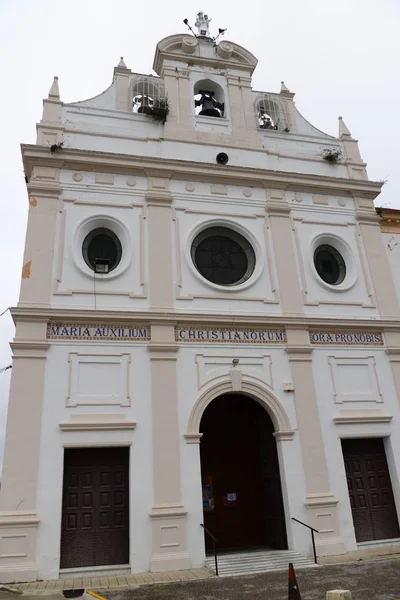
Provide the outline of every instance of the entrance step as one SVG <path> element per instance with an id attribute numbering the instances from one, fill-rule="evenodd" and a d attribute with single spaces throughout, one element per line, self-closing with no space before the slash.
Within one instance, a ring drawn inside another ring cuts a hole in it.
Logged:
<path id="1" fill-rule="evenodd" d="M 219 575 L 234 575 L 281 570 L 288 568 L 289 562 L 293 563 L 294 567 L 311 567 L 316 566 L 313 560 L 306 557 L 294 551 L 288 550 L 259 550 L 255 551 L 249 551 L 225 553 L 218 554 L 218 565 Z M 206 566 L 213 572 L 215 572 L 215 565 L 214 556 L 209 555 L 206 559 Z"/>

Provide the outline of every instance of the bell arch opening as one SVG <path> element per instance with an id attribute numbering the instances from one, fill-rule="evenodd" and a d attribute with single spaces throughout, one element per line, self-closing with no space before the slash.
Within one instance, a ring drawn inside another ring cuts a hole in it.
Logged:
<path id="1" fill-rule="evenodd" d="M 194 86 L 194 97 L 195 111 L 196 115 L 201 116 L 215 117 L 219 118 L 225 116 L 225 102 L 223 88 L 215 82 L 209 79 L 205 79 L 196 82 Z"/>
<path id="2" fill-rule="evenodd" d="M 272 549 L 287 549 L 287 541 L 285 520 L 277 448 L 273 422 L 265 407 L 248 395 L 229 392 L 214 398 L 206 407 L 201 417 L 200 426 L 201 439 L 200 446 L 204 525 L 217 538 L 220 549 L 233 551 L 243 549 L 267 548 Z M 205 541 L 207 550 L 211 550 L 210 542 L 207 535 Z"/>
<path id="3" fill-rule="evenodd" d="M 268 130 L 276 130 L 289 132 L 289 129 L 284 107 L 278 98 L 275 98 L 268 94 L 262 94 L 257 97 L 255 104 L 257 119 L 259 129 Z"/>

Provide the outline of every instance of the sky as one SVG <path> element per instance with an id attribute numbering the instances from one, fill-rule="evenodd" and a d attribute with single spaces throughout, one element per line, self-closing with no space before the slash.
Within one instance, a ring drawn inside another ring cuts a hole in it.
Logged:
<path id="1" fill-rule="evenodd" d="M 193 25 L 197 11 L 202 10 L 211 18 L 211 33 L 216 33 L 219 27 L 226 28 L 225 38 L 243 46 L 258 58 L 259 63 L 253 77 L 253 89 L 278 93 L 282 79 L 295 95 L 295 101 L 299 110 L 313 125 L 332 135 L 337 135 L 338 125 L 337 119 L 340 114 L 353 135 L 360 142 L 361 154 L 368 166 L 369 178 L 386 182 L 376 205 L 400 209 L 400 171 L 398 167 L 400 131 L 399 104 L 400 82 L 400 0 L 281 0 L 277 2 L 255 0 L 218 2 L 183 0 L 140 2 L 123 0 L 0 0 L 0 112 L 3 116 L 0 151 L 0 258 L 0 313 L 9 306 L 15 306 L 18 300 L 28 204 L 19 143 L 35 143 L 35 124 L 41 119 L 43 98 L 47 96 L 54 75 L 58 75 L 62 102 L 72 102 L 89 98 L 103 91 L 111 82 L 114 67 L 123 55 L 126 65 L 135 72 L 151 74 L 156 43 L 168 35 L 185 32 L 184 17 Z M 8 312 L 0 318 L 0 369 L 11 362 L 10 342 L 15 334 L 12 320 Z M 0 374 L 0 469 L 1 464 L 10 374 L 10 370 Z"/>

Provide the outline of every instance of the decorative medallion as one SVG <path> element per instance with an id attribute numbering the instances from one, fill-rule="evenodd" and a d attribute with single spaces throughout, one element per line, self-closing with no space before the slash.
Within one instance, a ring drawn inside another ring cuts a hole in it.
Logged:
<path id="1" fill-rule="evenodd" d="M 80 173 L 75 173 L 72 175 L 72 179 L 77 182 L 78 182 L 82 181 L 83 177 L 84 176 Z"/>
<path id="2" fill-rule="evenodd" d="M 193 192 L 195 189 L 195 185 L 192 183 L 187 183 L 185 187 L 185 189 L 189 192 Z"/>
<path id="3" fill-rule="evenodd" d="M 252 192 L 251 188 L 250 188 L 247 187 L 242 190 L 243 196 L 247 197 L 248 198 L 252 196 Z"/>
<path id="4" fill-rule="evenodd" d="M 133 187 L 135 186 L 137 182 L 135 178 L 131 177 L 128 177 L 126 180 L 126 184 L 131 187 Z"/>

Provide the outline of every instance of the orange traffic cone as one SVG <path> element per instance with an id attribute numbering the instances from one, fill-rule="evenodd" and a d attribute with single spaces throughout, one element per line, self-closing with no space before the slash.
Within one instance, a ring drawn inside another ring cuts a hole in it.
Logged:
<path id="1" fill-rule="evenodd" d="M 289 563 L 288 584 L 288 600 L 301 600 L 301 597 L 293 565 L 292 563 Z"/>

